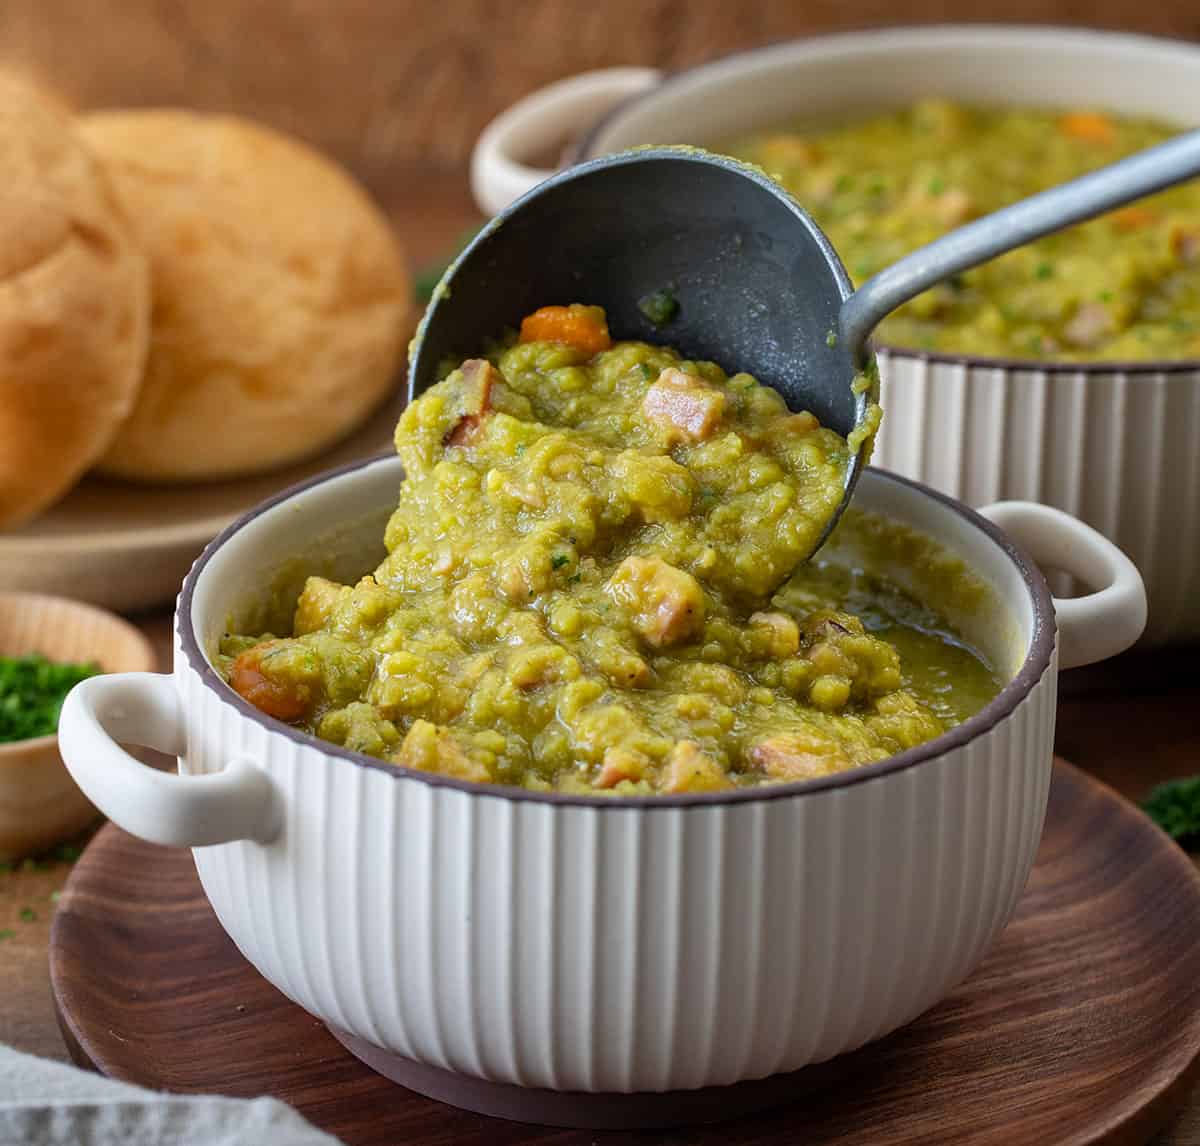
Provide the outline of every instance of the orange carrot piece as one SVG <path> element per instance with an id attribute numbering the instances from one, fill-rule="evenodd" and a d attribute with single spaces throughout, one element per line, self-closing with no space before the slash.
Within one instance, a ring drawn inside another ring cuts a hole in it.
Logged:
<path id="1" fill-rule="evenodd" d="M 1080 111 L 1065 114 L 1059 120 L 1059 128 L 1066 135 L 1097 144 L 1107 144 L 1113 141 L 1115 132 L 1112 120 L 1104 114 L 1093 112 Z"/>
<path id="2" fill-rule="evenodd" d="M 1177 225 L 1172 228 L 1170 236 L 1170 242 L 1172 253 L 1184 262 L 1193 262 L 1200 259 L 1200 229 L 1194 229 Z"/>
<path id="3" fill-rule="evenodd" d="M 1123 230 L 1136 230 L 1154 223 L 1160 217 L 1153 209 L 1138 205 L 1132 205 L 1120 209 L 1112 213 L 1112 220 L 1115 226 Z"/>
<path id="4" fill-rule="evenodd" d="M 519 342 L 550 341 L 570 345 L 591 356 L 610 348 L 612 344 L 604 311 L 601 307 L 573 304 L 569 306 L 551 306 L 543 307 L 522 319 Z"/>
<path id="5" fill-rule="evenodd" d="M 312 706 L 311 692 L 306 685 L 285 681 L 268 675 L 262 669 L 262 659 L 272 642 L 265 642 L 244 651 L 234 662 L 230 674 L 230 684 L 242 697 L 266 714 L 288 723 L 294 723 L 307 715 Z"/>

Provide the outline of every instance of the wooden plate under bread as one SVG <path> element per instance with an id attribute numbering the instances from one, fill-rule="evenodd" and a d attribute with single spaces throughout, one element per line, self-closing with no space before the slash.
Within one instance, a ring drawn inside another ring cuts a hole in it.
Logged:
<path id="1" fill-rule="evenodd" d="M 240 480 L 197 485 L 146 486 L 89 478 L 38 519 L 16 530 L 0 532 L 0 590 L 34 591 L 67 596 L 121 612 L 136 612 L 172 602 L 188 569 L 208 541 L 238 516 L 272 494 L 317 473 L 365 457 L 391 451 L 395 425 L 404 401 L 399 390 L 360 430 L 332 450 L 284 470 Z"/>

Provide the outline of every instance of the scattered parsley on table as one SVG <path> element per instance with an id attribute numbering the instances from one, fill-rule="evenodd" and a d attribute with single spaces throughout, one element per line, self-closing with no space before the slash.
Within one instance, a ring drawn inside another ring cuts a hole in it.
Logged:
<path id="1" fill-rule="evenodd" d="M 1163 830 L 1187 850 L 1195 850 L 1200 847 L 1200 775 L 1166 782 L 1154 788 L 1143 804 L 1144 810 Z"/>

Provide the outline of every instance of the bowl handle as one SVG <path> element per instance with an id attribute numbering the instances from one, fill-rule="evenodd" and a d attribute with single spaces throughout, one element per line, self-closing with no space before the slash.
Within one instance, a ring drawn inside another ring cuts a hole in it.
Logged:
<path id="1" fill-rule="evenodd" d="M 1104 660 L 1129 648 L 1140 637 L 1147 620 L 1147 600 L 1141 575 L 1130 559 L 1114 544 L 1091 527 L 1059 509 L 1026 501 L 1004 501 L 982 508 L 979 512 L 1011 535 L 1042 567 L 1058 569 L 1097 589 L 1076 598 L 1053 598 L 1059 637 L 1059 668 L 1072 668 Z"/>
<path id="2" fill-rule="evenodd" d="M 550 170 L 526 165 L 521 159 L 545 154 L 625 100 L 648 91 L 661 81 L 661 72 L 654 68 L 626 67 L 589 71 L 551 84 L 523 98 L 492 120 L 480 135 L 472 154 L 470 177 L 472 191 L 479 208 L 489 216 L 497 213 L 554 173 Z"/>
<path id="3" fill-rule="evenodd" d="M 244 759 L 233 759 L 220 773 L 192 776 L 157 770 L 139 761 L 120 745 L 124 743 L 139 745 L 179 757 L 186 748 L 178 694 L 172 676 L 139 672 L 96 676 L 79 683 L 68 695 L 61 710 L 58 734 L 61 755 L 74 780 L 94 805 L 122 828 L 150 842 L 173 846 L 200 846 L 246 839 L 268 842 L 278 833 L 278 819 L 274 787 L 265 773 Z"/>

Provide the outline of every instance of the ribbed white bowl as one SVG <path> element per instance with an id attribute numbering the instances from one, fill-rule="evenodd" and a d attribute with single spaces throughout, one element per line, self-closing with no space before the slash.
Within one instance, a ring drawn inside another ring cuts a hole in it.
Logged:
<path id="1" fill-rule="evenodd" d="M 681 1090 L 758 1078 L 831 1057 L 891 1031 L 938 1000 L 974 966 L 1013 910 L 1036 852 L 1050 779 L 1056 682 L 1051 615 L 1040 615 L 1037 582 L 997 541 L 946 503 L 870 471 L 859 486 L 858 501 L 945 538 L 991 581 L 1019 633 L 999 656 L 1023 676 L 990 716 L 920 764 L 837 784 L 768 789 L 749 800 L 562 801 L 447 782 L 343 759 L 329 746 L 291 733 L 242 704 L 189 644 L 189 627 L 203 643 L 220 635 L 245 577 L 263 583 L 298 537 L 320 535 L 321 504 L 277 507 L 279 534 L 253 524 L 219 546 L 181 600 L 175 682 L 186 735 L 183 763 L 189 775 L 220 773 L 231 759 L 251 760 L 270 780 L 280 817 L 274 844 L 246 841 L 195 850 L 198 873 L 223 925 L 249 960 L 296 1002 L 337 1028 L 397 1054 L 446 1070 L 526 1087 L 604 1092 Z M 369 504 L 368 487 L 393 500 L 400 467 L 392 460 L 326 484 L 359 486 L 351 501 Z"/>
<path id="2" fill-rule="evenodd" d="M 189 720 L 188 769 L 196 774 L 219 770 L 231 755 L 259 760 L 287 809 L 277 844 L 242 842 L 195 850 L 197 870 L 222 924 L 248 959 L 289 997 L 333 1026 L 411 1059 L 455 1072 L 528 1087 L 605 1092 L 678 1090 L 758 1078 L 829 1058 L 886 1034 L 937 1002 L 975 966 L 1015 908 L 1033 860 L 1048 796 L 1056 673 L 1047 671 L 1016 712 L 956 752 L 885 777 L 832 790 L 731 805 L 651 808 L 573 807 L 438 787 L 332 759 L 315 745 L 279 742 L 184 666 L 178 679 Z"/>
<path id="3" fill-rule="evenodd" d="M 973 968 L 1014 910 L 1037 849 L 1050 778 L 1058 658 L 1054 605 L 1038 571 L 994 525 L 947 499 L 877 470 L 865 472 L 856 503 L 936 538 L 993 587 L 995 607 L 968 619 L 1012 681 L 983 712 L 929 744 L 859 770 L 806 783 L 707 795 L 618 800 L 534 793 L 414 772 L 347 752 L 267 718 L 224 685 L 205 655 L 249 599 L 300 561 L 346 580 L 372 567 L 402 470 L 387 458 L 320 480 L 270 502 L 216 539 L 188 576 L 177 613 L 174 675 L 131 674 L 88 681 L 68 697 L 59 731 L 65 761 L 90 798 L 126 829 L 158 842 L 192 845 L 203 886 L 222 924 L 248 959 L 282 991 L 372 1057 L 377 1048 L 406 1062 L 509 1086 L 607 1094 L 688 1090 L 764 1077 L 828 1058 L 886 1034 L 932 1005 Z M 1113 569 L 1107 592 L 1063 605 L 1061 656 L 1076 662 L 1110 654 L 1137 637 L 1146 607 L 1135 570 L 1100 536 L 1037 506 L 1010 504 L 993 512 L 1039 547 L 1066 530 L 1078 552 Z M 180 757 L 178 777 L 148 770 L 124 752 L 118 743 L 144 743 Z M 904 581 L 905 566 L 880 568 Z"/>
<path id="4" fill-rule="evenodd" d="M 571 132 L 587 131 L 575 154 L 584 159 L 642 144 L 720 145 L 754 130 L 799 120 L 815 124 L 907 104 L 931 94 L 973 103 L 1100 107 L 1189 126 L 1200 126 L 1200 45 L 1094 30 L 1027 26 L 978 25 L 895 28 L 813 38 L 742 53 L 664 78 L 646 69 L 613 69 L 574 77 L 530 96 L 500 116 L 481 136 L 472 161 L 473 190 L 484 210 L 495 211 L 550 173 L 525 164 Z M 1144 574 L 1151 608 L 1144 645 L 1200 639 L 1200 367 L 1200 363 L 1150 363 L 1128 371 L 1102 363 L 1066 370 L 968 360 L 963 365 L 895 351 L 881 356 L 885 415 L 876 462 L 978 506 L 996 499 L 1033 499 L 1065 510 L 1102 531 L 1129 553 Z"/>
<path id="5" fill-rule="evenodd" d="M 1002 499 L 1025 499 L 1059 507 L 1100 530 L 1132 558 L 1145 580 L 1150 607 L 1144 645 L 1200 638 L 1200 371 L 1191 368 L 1125 371 L 1097 367 L 1028 369 L 934 360 L 900 352 L 879 352 L 886 415 L 873 458 L 877 464 L 926 483 L 974 506 Z"/>

